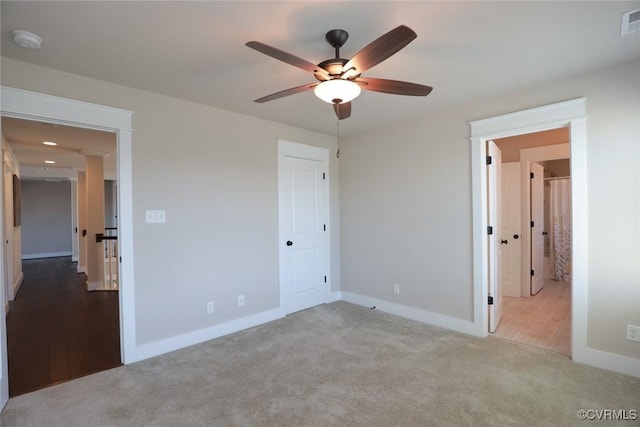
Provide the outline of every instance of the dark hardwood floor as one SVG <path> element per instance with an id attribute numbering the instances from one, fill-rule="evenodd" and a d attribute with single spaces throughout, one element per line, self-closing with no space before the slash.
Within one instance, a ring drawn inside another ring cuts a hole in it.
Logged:
<path id="1" fill-rule="evenodd" d="M 23 261 L 24 280 L 14 301 L 10 302 L 7 323 L 9 381 L 9 392 L 12 397 L 65 381 L 121 365 L 120 346 L 118 292 L 88 292 L 85 285 L 86 275 L 76 273 L 76 263 L 72 263 L 70 257 L 61 257 Z"/>

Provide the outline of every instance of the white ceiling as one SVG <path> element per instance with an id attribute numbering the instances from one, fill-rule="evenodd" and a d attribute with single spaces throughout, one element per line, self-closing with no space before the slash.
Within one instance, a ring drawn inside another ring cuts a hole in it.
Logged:
<path id="1" fill-rule="evenodd" d="M 20 163 L 20 176 L 24 179 L 34 178 L 64 179 L 75 178 L 78 170 L 85 171 L 85 156 L 90 155 L 103 157 L 103 163 L 106 179 L 115 179 L 116 171 L 116 137 L 114 133 L 93 130 L 5 117 L 2 117 L 2 132 Z M 44 141 L 55 142 L 57 146 L 48 146 L 43 144 Z M 47 164 L 44 160 L 52 160 L 55 164 Z"/>
<path id="2" fill-rule="evenodd" d="M 427 97 L 408 97 L 366 92 L 354 101 L 352 117 L 340 123 L 340 134 L 349 134 L 422 116 L 432 112 L 611 65 L 640 58 L 640 32 L 620 38 L 621 17 L 624 12 L 640 8 L 640 2 L 550 2 L 363 2 L 359 1 L 285 2 L 206 1 L 194 2 L 40 2 L 3 0 L 1 4 L 2 26 L 2 54 L 8 57 L 124 85 L 184 99 L 325 133 L 336 134 L 336 120 L 331 107 L 308 92 L 261 104 L 254 103 L 253 99 L 315 80 L 309 73 L 264 55 L 244 46 L 247 41 L 257 40 L 316 63 L 333 56 L 333 50 L 324 40 L 325 33 L 332 28 L 346 29 L 351 35 L 340 56 L 349 58 L 368 43 L 400 24 L 410 26 L 419 37 L 398 53 L 367 72 L 365 76 L 409 81 L 434 86 L 434 91 Z M 28 50 L 11 43 L 10 32 L 16 29 L 31 31 L 42 37 L 44 42 L 41 50 Z"/>

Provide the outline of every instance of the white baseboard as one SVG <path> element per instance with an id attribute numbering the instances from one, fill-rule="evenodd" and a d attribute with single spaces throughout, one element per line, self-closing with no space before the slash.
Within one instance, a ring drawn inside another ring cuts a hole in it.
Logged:
<path id="1" fill-rule="evenodd" d="M 50 252 L 48 253 L 27 254 L 23 254 L 21 257 L 22 260 L 36 259 L 43 258 L 62 257 L 67 256 L 71 256 L 73 252 Z"/>
<path id="2" fill-rule="evenodd" d="M 88 292 L 89 291 L 118 291 L 118 287 L 106 287 L 104 283 L 102 282 L 87 282 L 86 287 Z"/>
<path id="3" fill-rule="evenodd" d="M 18 278 L 15 282 L 13 286 L 14 290 L 13 295 L 16 296 L 22 283 L 24 278 L 24 273 L 22 272 L 20 272 L 20 274 Z"/>
<path id="4" fill-rule="evenodd" d="M 576 362 L 599 368 L 608 370 L 624 374 L 640 378 L 640 359 L 629 357 L 587 347 L 580 349 L 572 355 L 572 360 Z"/>
<path id="5" fill-rule="evenodd" d="M 85 273 L 85 275 L 87 271 L 87 267 L 86 266 L 82 266 L 78 265 L 77 268 L 77 273 Z"/>
<path id="6" fill-rule="evenodd" d="M 181 335 L 137 346 L 136 353 L 136 360 L 139 361 L 190 346 L 213 339 L 240 331 L 279 319 L 285 316 L 284 311 L 278 308 L 219 324 Z"/>
<path id="7" fill-rule="evenodd" d="M 79 261 L 79 257 L 75 256 L 72 256 L 72 262 L 77 262 Z"/>
<path id="8" fill-rule="evenodd" d="M 332 292 L 328 295 L 327 302 L 328 303 L 330 303 L 342 300 L 342 292 L 340 291 L 335 291 L 337 292 Z"/>
<path id="9" fill-rule="evenodd" d="M 375 306 L 377 310 L 385 312 L 414 320 L 424 323 L 444 328 L 471 335 L 477 336 L 477 327 L 472 321 L 468 321 L 428 311 L 402 305 L 349 292 L 342 291 L 342 300 L 355 304 L 371 308 Z"/>

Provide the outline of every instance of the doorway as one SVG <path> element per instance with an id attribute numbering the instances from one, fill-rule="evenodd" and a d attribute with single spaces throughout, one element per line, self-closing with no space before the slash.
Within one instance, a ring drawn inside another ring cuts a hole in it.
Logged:
<path id="1" fill-rule="evenodd" d="M 487 229 L 488 223 L 487 212 L 486 141 L 495 139 L 565 127 L 569 127 L 571 151 L 572 195 L 571 205 L 572 213 L 572 263 L 571 280 L 572 284 L 571 305 L 571 358 L 580 362 L 589 360 L 591 356 L 587 344 L 587 242 L 587 204 L 585 98 L 580 98 L 471 122 L 472 190 L 473 221 L 474 309 L 474 324 L 478 336 L 488 336 L 489 314 L 487 296 L 489 292 L 488 269 L 489 262 Z"/>
<path id="2" fill-rule="evenodd" d="M 570 194 L 560 194 L 556 188 L 561 183 L 560 178 L 567 180 L 570 176 L 570 135 L 567 126 L 556 129 L 503 138 L 494 140 L 503 153 L 502 219 L 504 236 L 502 250 L 505 254 L 502 266 L 503 288 L 502 298 L 504 314 L 497 328 L 493 331 L 495 336 L 571 355 L 571 301 Z M 554 200 L 552 204 L 550 186 L 554 185 Z M 571 187 L 564 185 L 565 191 Z"/>
<path id="3" fill-rule="evenodd" d="M 132 112 L 83 102 L 6 87 L 0 88 L 2 99 L 2 116 L 27 119 L 50 123 L 114 132 L 117 139 L 117 155 L 119 192 L 118 199 L 119 224 L 122 236 L 118 243 L 119 257 L 119 296 L 118 300 L 119 310 L 121 361 L 126 364 L 136 362 L 135 311 L 135 305 L 133 283 L 133 251 L 132 226 L 133 222 L 132 203 L 132 155 L 131 151 L 132 135 Z M 3 316 L 0 320 L 0 409 L 8 402 L 8 381 L 6 337 L 6 322 Z M 3 285 L 0 294 L 3 304 L 6 299 Z M 4 257 L 4 251 L 0 259 Z"/>
<path id="4" fill-rule="evenodd" d="M 2 117 L 5 156 L 14 163 L 21 185 L 13 194 L 5 181 L 5 222 L 11 222 L 7 232 L 6 247 L 15 251 L 7 250 L 5 267 L 9 272 L 14 264 L 23 279 L 18 293 L 11 276 L 6 283 L 14 292 L 8 292 L 7 337 L 9 392 L 11 397 L 120 365 L 118 293 L 88 293 L 86 264 L 101 265 L 91 258 L 98 256 L 95 251 L 79 252 L 77 246 L 92 247 L 100 245 L 90 241 L 91 229 L 88 234 L 77 232 L 89 228 L 86 221 L 78 223 L 74 214 L 88 204 L 81 204 L 74 189 L 78 186 L 77 174 L 86 172 L 85 153 L 102 153 L 99 173 L 92 171 L 97 182 L 90 188 L 83 188 L 83 193 L 91 191 L 100 200 L 103 190 L 116 176 L 116 138 L 114 133 L 7 117 Z M 87 218 L 95 217 L 105 228 L 103 206 L 93 205 L 87 211 Z M 16 193 L 20 194 L 20 214 L 16 216 L 10 203 Z M 11 171 L 5 170 L 5 178 L 11 177 Z M 85 245 L 73 245 L 80 239 Z M 100 278 L 100 273 L 95 272 L 92 277 Z"/>

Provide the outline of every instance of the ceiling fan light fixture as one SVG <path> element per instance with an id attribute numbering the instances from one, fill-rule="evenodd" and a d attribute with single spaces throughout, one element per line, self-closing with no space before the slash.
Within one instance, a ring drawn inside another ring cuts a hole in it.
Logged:
<path id="1" fill-rule="evenodd" d="M 341 104 L 349 102 L 356 98 L 361 93 L 361 89 L 359 85 L 351 81 L 342 79 L 333 79 L 321 83 L 314 88 L 314 92 L 317 97 L 326 102 L 332 104 Z"/>

